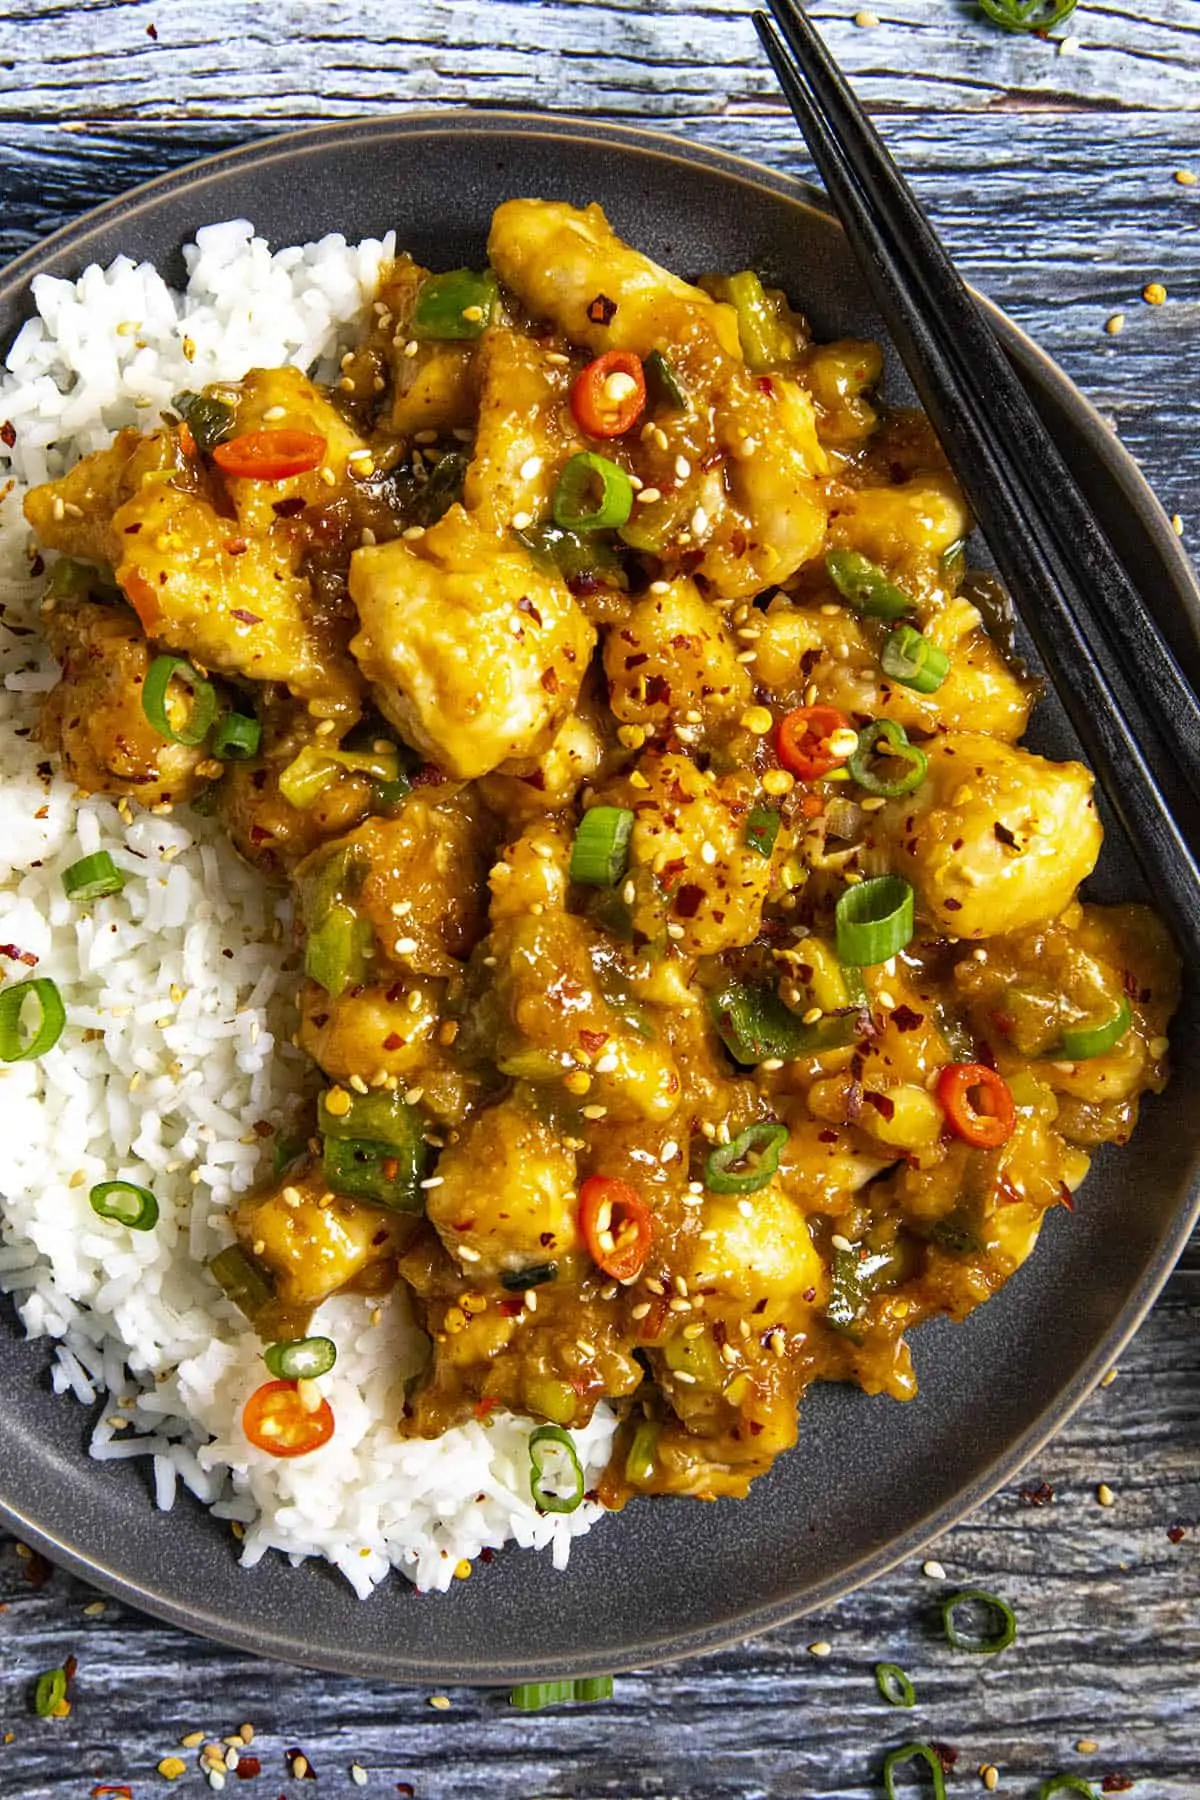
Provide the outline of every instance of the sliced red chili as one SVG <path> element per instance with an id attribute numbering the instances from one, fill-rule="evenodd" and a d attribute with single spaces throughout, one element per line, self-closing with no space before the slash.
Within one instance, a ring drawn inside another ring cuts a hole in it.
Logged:
<path id="1" fill-rule="evenodd" d="M 634 1188 L 619 1179 L 593 1175 L 582 1183 L 579 1194 L 579 1219 L 588 1252 L 601 1270 L 616 1280 L 629 1281 L 637 1276 L 646 1262 L 653 1239 L 653 1223 L 649 1208 Z"/>
<path id="2" fill-rule="evenodd" d="M 276 481 L 311 471 L 320 465 L 326 452 L 326 439 L 321 435 L 288 428 L 253 431 L 216 445 L 212 452 L 214 460 L 225 473 L 241 478 Z"/>
<path id="3" fill-rule="evenodd" d="M 1002 1077 L 982 1063 L 955 1063 L 947 1066 L 938 1078 L 937 1095 L 951 1130 L 970 1145 L 981 1148 L 998 1148 L 1008 1140 L 1015 1127 L 1016 1111 L 1012 1093 Z"/>
<path id="4" fill-rule="evenodd" d="M 263 1384 L 250 1396 L 243 1411 L 242 1422 L 244 1433 L 251 1443 L 275 1456 L 289 1458 L 307 1454 L 328 1442 L 334 1434 L 335 1424 L 333 1412 L 327 1401 L 322 1398 L 313 1410 L 308 1410 L 301 1399 L 299 1382 L 290 1380 L 272 1380 Z"/>
<path id="5" fill-rule="evenodd" d="M 845 714 L 830 705 L 803 706 L 790 712 L 779 723 L 776 738 L 777 754 L 784 767 L 801 780 L 816 780 L 847 759 L 856 745 L 852 744 L 844 757 L 830 749 L 830 739 L 839 731 L 853 732 L 853 726 Z"/>
<path id="6" fill-rule="evenodd" d="M 571 395 L 571 408 L 581 428 L 594 437 L 614 438 L 628 431 L 637 421 L 646 406 L 646 385 L 641 359 L 631 351 L 613 350 L 603 354 L 586 366 L 573 384 Z"/>

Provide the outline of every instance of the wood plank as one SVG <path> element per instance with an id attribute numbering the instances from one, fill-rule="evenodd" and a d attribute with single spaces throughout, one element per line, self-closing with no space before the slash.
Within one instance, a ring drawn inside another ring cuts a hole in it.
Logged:
<path id="1" fill-rule="evenodd" d="M 632 118 L 740 116 L 774 104 L 775 88 L 747 19 L 752 0 L 664 0 L 652 7 L 635 0 L 585 10 L 574 0 L 497 0 L 487 8 L 408 0 L 401 13 L 385 0 L 330 0 L 317 11 L 305 0 L 281 0 L 266 10 L 249 0 L 93 0 L 67 7 L 48 0 L 3 0 L 0 4 L 0 113 L 56 120 L 224 118 L 292 122 L 355 114 L 386 96 L 388 105 L 475 104 L 606 111 Z M 854 7 L 826 2 L 813 10 L 864 97 L 878 110 L 987 110 L 999 107 L 1123 110 L 1200 107 L 1200 23 L 1192 0 L 1101 0 L 1080 7 L 1064 30 L 1074 54 L 1036 37 L 1006 35 L 964 0 L 877 0 L 873 30 L 854 26 Z"/>
<path id="2" fill-rule="evenodd" d="M 0 1545 L 0 1730 L 16 1734 L 0 1751 L 0 1800 L 66 1800 L 100 1781 L 133 1781 L 135 1796 L 164 1791 L 153 1768 L 191 1728 L 223 1736 L 248 1719 L 256 1725 L 264 1779 L 237 1791 L 264 1797 L 356 1793 L 346 1773 L 354 1756 L 370 1771 L 369 1797 L 409 1781 L 420 1800 L 527 1800 L 530 1795 L 695 1800 L 877 1800 L 883 1748 L 925 1734 L 960 1752 L 951 1795 L 981 1791 L 975 1770 L 987 1760 L 1001 1768 L 1000 1800 L 1032 1795 L 1039 1780 L 1061 1769 L 1136 1777 L 1134 1800 L 1195 1800 L 1200 1703 L 1200 1475 L 1192 1448 L 1200 1431 L 1200 1295 L 1176 1282 L 1133 1342 L 1115 1384 L 1096 1393 L 1017 1485 L 1002 1491 L 938 1544 L 945 1585 L 910 1563 L 823 1613 L 737 1648 L 673 1667 L 619 1678 L 612 1706 L 515 1716 L 503 1693 L 451 1688 L 449 1713 L 432 1712 L 427 1689 L 383 1689 L 254 1661 L 172 1631 L 110 1602 L 101 1618 L 83 1615 L 92 1593 L 60 1572 L 35 1593 L 10 1547 Z M 996 1661 L 952 1653 L 940 1637 L 938 1595 L 974 1583 L 1002 1592 L 1019 1613 L 1019 1644 Z M 30 1681 L 71 1652 L 80 1658 L 75 1707 L 67 1721 L 40 1722 L 25 1707 Z M 919 1709 L 893 1713 L 878 1700 L 871 1669 L 882 1658 L 900 1662 L 918 1685 Z M 284 1750 L 299 1745 L 312 1755 L 322 1786 L 285 1781 Z M 1031 1508 L 1020 1494 L 1046 1480 L 1055 1491 L 1052 1504 Z M 1109 1510 L 1095 1502 L 1097 1483 L 1107 1480 L 1118 1498 Z M 824 1639 L 833 1653 L 819 1660 L 806 1647 Z M 1091 1756 L 1072 1747 L 1088 1737 L 1101 1747 Z M 1188 1534 L 1176 1545 L 1166 1532 L 1180 1522 Z"/>

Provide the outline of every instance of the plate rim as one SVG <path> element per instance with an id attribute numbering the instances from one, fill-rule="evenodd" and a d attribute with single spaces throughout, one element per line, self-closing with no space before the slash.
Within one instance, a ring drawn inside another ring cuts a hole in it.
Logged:
<path id="1" fill-rule="evenodd" d="M 496 137 L 541 135 L 556 141 L 612 143 L 678 164 L 694 164 L 773 192 L 839 226 L 823 194 L 811 184 L 752 159 L 666 131 L 552 113 L 453 108 L 424 109 L 332 121 L 263 137 L 195 159 L 94 206 L 0 267 L 0 306 L 27 295 L 30 280 L 61 253 L 86 254 L 86 242 L 181 188 L 196 190 L 232 170 L 316 152 L 337 141 L 475 132 Z M 672 1636 L 668 1629 L 631 1646 L 624 1668 L 651 1666 L 725 1647 L 825 1607 L 921 1551 L 1010 1480 L 1074 1414 L 1122 1352 L 1157 1299 L 1200 1215 L 1199 1159 L 1190 1172 L 1192 1191 L 1163 1233 L 1140 1279 L 1074 1377 L 1019 1437 L 1006 1444 L 969 1484 L 923 1514 L 900 1535 L 804 1591 Z M 401 1644 L 367 1660 L 351 1652 L 309 1651 L 278 1627 L 225 1620 L 157 1593 L 138 1580 L 87 1555 L 27 1517 L 0 1494 L 0 1522 L 75 1575 L 156 1618 L 243 1651 L 305 1667 L 396 1682 L 438 1680 L 488 1687 L 536 1677 L 545 1663 L 514 1666 L 493 1661 L 455 1672 L 425 1662 L 406 1665 Z M 992 301 L 972 288 L 1009 352 L 1078 422 L 1085 437 L 1116 477 L 1127 501 L 1148 531 L 1200 645 L 1200 581 L 1157 496 L 1129 450 L 1061 367 Z M 612 1664 L 578 1655 L 558 1660 L 573 1675 L 609 1673 Z"/>

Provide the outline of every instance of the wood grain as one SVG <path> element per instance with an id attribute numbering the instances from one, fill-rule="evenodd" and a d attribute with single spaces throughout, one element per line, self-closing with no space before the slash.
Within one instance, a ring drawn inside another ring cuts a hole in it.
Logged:
<path id="1" fill-rule="evenodd" d="M 936 1583 L 910 1563 L 819 1616 L 717 1656 L 619 1679 L 613 1705 L 527 1717 L 513 1714 L 502 1694 L 454 1690 L 449 1713 L 431 1711 L 427 1693 L 304 1674 L 207 1645 L 109 1602 L 98 1618 L 85 1615 L 91 1591 L 58 1572 L 39 1590 L 7 1539 L 0 1547 L 0 1800 L 77 1800 L 101 1782 L 132 1782 L 136 1800 L 170 1792 L 154 1767 L 190 1728 L 222 1735 L 251 1719 L 264 1771 L 248 1796 L 352 1795 L 351 1758 L 369 1769 L 368 1797 L 410 1782 L 420 1800 L 666 1800 L 867 1800 L 878 1795 L 884 1747 L 924 1735 L 959 1751 L 950 1799 L 984 1791 L 976 1771 L 986 1759 L 999 1767 L 1001 1800 L 1031 1800 L 1042 1778 L 1061 1769 L 1134 1778 L 1133 1800 L 1195 1800 L 1200 1791 L 1200 1277 L 1179 1273 L 1126 1355 L 1120 1372 L 1037 1459 L 1020 1486 L 1052 1485 L 1053 1504 L 1030 1507 L 1012 1487 L 945 1536 L 937 1551 L 951 1583 L 994 1586 L 1018 1607 L 1019 1645 L 997 1661 L 953 1655 L 939 1634 Z M 660 125 L 802 174 L 808 171 L 753 45 L 745 0 L 617 0 L 601 9 L 572 0 L 210 0 L 0 0 L 0 260 L 96 203 L 190 157 L 294 123 L 418 105 L 538 106 Z M 1077 54 L 992 31 L 969 0 L 873 0 L 880 27 L 856 29 L 848 1 L 813 6 L 967 273 L 1045 346 L 1110 417 L 1196 545 L 1200 481 L 1200 192 L 1172 182 L 1176 167 L 1200 167 L 1200 9 L 1195 0 L 1109 0 L 1080 6 L 1069 27 Z M 69 1719 L 43 1723 L 30 1712 L 31 1680 L 72 1652 L 81 1660 Z M 870 1670 L 878 1658 L 900 1661 L 918 1683 L 919 1710 L 895 1714 L 879 1702 Z M 290 1781 L 283 1752 L 297 1744 L 311 1754 L 321 1785 Z M 1138 297 L 1151 277 L 1168 286 L 1168 306 L 1150 310 Z M 1117 310 L 1128 318 L 1119 339 L 1102 329 Z M 207 1792 L 192 1765 L 179 1792 Z M 1118 1495 L 1108 1510 L 1094 1499 L 1101 1480 Z"/>
<path id="2" fill-rule="evenodd" d="M 775 89 L 748 21 L 751 0 L 658 0 L 653 6 L 625 0 L 599 8 L 568 0 L 496 0 L 490 5 L 409 0 L 399 8 L 383 0 L 228 0 L 92 0 L 69 6 L 38 0 L 4 0 L 0 7 L 0 108 L 6 116 L 85 121 L 134 114 L 143 119 L 275 119 L 290 123 L 356 114 L 385 96 L 389 105 L 464 103 L 607 111 L 633 118 L 747 116 L 775 105 Z M 1193 0 L 1106 0 L 1081 6 L 1061 33 L 1078 46 L 1072 55 L 1039 38 L 1008 35 L 986 21 L 971 0 L 877 0 L 875 29 L 856 28 L 853 5 L 814 4 L 834 50 L 866 99 L 879 110 L 1101 109 L 1126 111 L 1200 108 L 1200 22 Z"/>

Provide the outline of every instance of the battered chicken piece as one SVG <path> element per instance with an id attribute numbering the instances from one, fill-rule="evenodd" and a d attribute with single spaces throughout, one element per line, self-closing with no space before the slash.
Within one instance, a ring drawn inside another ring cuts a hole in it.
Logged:
<path id="1" fill-rule="evenodd" d="M 449 773 L 463 780 L 484 775 L 509 759 L 536 756 L 546 749 L 573 709 L 596 636 L 561 580 L 538 569 L 522 551 L 498 543 L 455 506 L 422 538 L 357 549 L 351 561 L 350 589 L 362 626 L 350 647 L 374 690 L 380 708 L 414 746 Z"/>
<path id="2" fill-rule="evenodd" d="M 510 328 L 494 328 L 483 334 L 478 353 L 480 399 L 473 458 L 466 476 L 463 499 L 466 509 L 483 529 L 501 534 L 523 516 L 526 524 L 548 513 L 558 469 L 576 435 L 572 421 L 565 428 L 561 417 L 569 399 L 571 372 L 560 357 L 552 362 L 540 344 Z"/>
<path id="3" fill-rule="evenodd" d="M 429 273 L 406 254 L 399 256 L 382 277 L 379 292 L 378 334 L 382 338 L 392 379 L 390 430 L 400 437 L 423 430 L 446 431 L 474 426 L 478 390 L 477 341 L 433 341 L 414 338 L 411 329 L 412 314 L 421 288 Z"/>
<path id="4" fill-rule="evenodd" d="M 198 772 L 207 755 L 203 746 L 188 746 L 167 741 L 150 723 L 143 708 L 142 689 L 153 654 L 134 618 L 123 608 L 88 601 L 74 606 L 60 606 L 46 616 L 46 634 L 62 665 L 62 678 L 44 701 L 38 725 L 38 739 L 49 748 L 61 751 L 67 773 L 82 792 L 131 796 L 147 807 L 190 800 L 205 782 Z"/>
<path id="5" fill-rule="evenodd" d="M 610 628 L 605 637 L 604 666 L 612 711 L 619 720 L 655 732 L 697 724 L 709 730 L 748 706 L 753 694 L 748 669 L 736 660 L 740 647 L 717 610 L 702 599 L 692 580 L 678 577 L 665 592 L 648 592 L 632 609 L 624 622 Z"/>
<path id="6" fill-rule="evenodd" d="M 564 1258 L 575 1251 L 578 1240 L 574 1153 L 565 1147 L 561 1133 L 514 1096 L 481 1112 L 444 1151 L 438 1163 L 439 1186 L 428 1191 L 427 1214 L 450 1256 L 467 1269 L 473 1281 Z"/>
<path id="7" fill-rule="evenodd" d="M 957 596 L 923 612 L 922 634 L 950 657 L 949 672 L 939 688 L 928 694 L 888 679 L 880 669 L 879 652 L 886 628 L 857 614 L 832 593 L 824 605 L 839 604 L 839 612 L 830 616 L 817 606 L 797 607 L 780 595 L 768 606 L 756 644 L 755 678 L 785 711 L 803 703 L 810 688 L 815 690 L 809 703 L 833 705 L 857 723 L 885 716 L 912 733 L 931 734 L 972 729 L 1015 744 L 1025 730 L 1036 689 L 1035 681 L 1014 671 L 982 628 L 979 612 L 966 600 Z"/>
<path id="8" fill-rule="evenodd" d="M 1103 835 L 1093 799 L 1091 773 L 1077 762 L 1054 763 L 980 733 L 962 732 L 931 742 L 927 778 L 915 793 L 893 800 L 870 818 L 862 862 L 872 873 L 889 870 L 907 877 L 917 891 L 917 913 L 949 937 L 977 939 L 1015 931 L 1055 917 L 1067 906 L 1097 860 Z"/>
<path id="9" fill-rule="evenodd" d="M 686 528 L 688 549 L 701 551 L 697 570 L 720 596 L 753 595 L 769 581 L 783 581 L 820 549 L 827 514 L 819 481 L 829 465 L 817 437 L 813 398 L 783 374 L 753 378 L 744 366 L 733 311 L 665 270 L 617 238 L 598 205 L 581 210 L 556 201 L 512 200 L 496 209 L 489 240 L 489 259 L 535 317 L 550 319 L 572 341 L 596 353 L 625 347 L 644 357 L 655 349 L 667 352 L 696 411 L 711 406 L 710 458 L 686 493 L 686 512 L 670 499 L 665 503 L 670 539 Z M 639 526 L 653 527 L 659 508 L 638 506 Z"/>
<path id="10" fill-rule="evenodd" d="M 381 1072 L 388 1077 L 411 1077 L 437 1054 L 433 1041 L 439 1018 L 439 995 L 437 983 L 411 984 L 400 979 L 391 985 L 357 988 L 334 999 L 315 982 L 307 982 L 301 991 L 299 1045 L 334 1080 L 372 1078 Z"/>
<path id="11" fill-rule="evenodd" d="M 389 1284 L 388 1269 L 412 1224 L 393 1211 L 335 1197 L 326 1203 L 326 1184 L 320 1166 L 290 1172 L 268 1191 L 249 1195 L 238 1203 L 234 1221 L 239 1241 L 274 1277 L 277 1302 L 284 1310 L 306 1312 L 350 1283 L 362 1281 L 370 1269 L 376 1272 L 369 1291 L 378 1291 Z"/>

